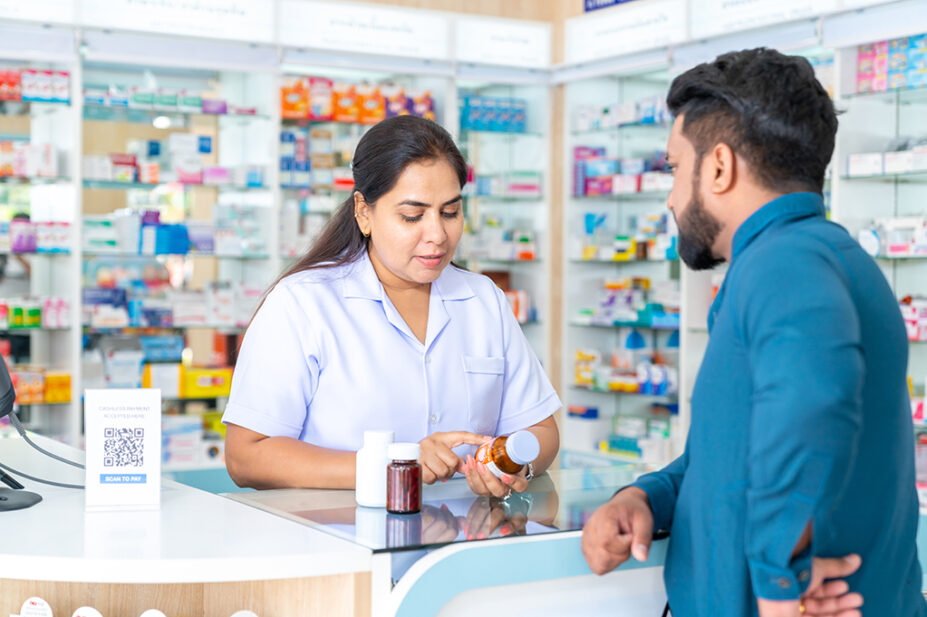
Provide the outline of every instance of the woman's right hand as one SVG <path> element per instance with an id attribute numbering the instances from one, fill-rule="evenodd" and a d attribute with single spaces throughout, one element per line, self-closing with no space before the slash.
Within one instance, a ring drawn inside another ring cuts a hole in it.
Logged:
<path id="1" fill-rule="evenodd" d="M 450 479 L 457 472 L 463 473 L 464 462 L 453 452 L 453 448 L 463 445 L 479 446 L 493 438 L 463 431 L 453 431 L 451 432 L 435 432 L 419 442 L 421 448 L 419 461 L 423 469 L 423 483 L 429 484 Z"/>

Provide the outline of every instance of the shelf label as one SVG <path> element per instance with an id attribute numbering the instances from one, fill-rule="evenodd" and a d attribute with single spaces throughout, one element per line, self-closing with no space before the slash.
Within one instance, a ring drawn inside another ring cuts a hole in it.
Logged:
<path id="1" fill-rule="evenodd" d="M 85 390 L 86 480 L 86 507 L 87 511 L 117 509 L 157 509 L 160 503 L 161 439 L 161 392 L 154 389 Z"/>
<path id="2" fill-rule="evenodd" d="M 779 23 L 815 17 L 822 14 L 836 11 L 839 0 L 704 0 L 693 6 L 691 17 L 691 37 L 695 39 L 704 38 Z"/>
<path id="3" fill-rule="evenodd" d="M 46 0 L 42 2 L 33 2 L 21 0 L 0 0 L 0 19 L 10 19 L 48 23 L 73 24 L 75 20 L 74 0 Z"/>
<path id="4" fill-rule="evenodd" d="M 551 30 L 548 24 L 516 20 L 475 18 L 458 18 L 455 25 L 456 53 L 455 58 L 459 61 L 530 68 L 547 68 L 551 62 Z"/>
<path id="5" fill-rule="evenodd" d="M 207 38 L 243 41 L 258 43 L 272 43 L 274 39 L 274 13 L 265 0 L 80 0 L 80 20 L 83 25 L 101 28 L 111 28 Z"/>
<path id="6" fill-rule="evenodd" d="M 449 60 L 450 23 L 448 16 L 423 11 L 310 0 L 283 0 L 278 5 L 279 41 L 282 45 L 307 48 L 423 59 Z"/>
<path id="7" fill-rule="evenodd" d="M 649 0 L 624 4 L 605 13 L 589 15 L 568 19 L 566 26 L 566 62 L 571 64 L 598 60 L 663 47 L 684 41 L 686 37 L 686 24 L 687 4 L 685 0 Z"/>

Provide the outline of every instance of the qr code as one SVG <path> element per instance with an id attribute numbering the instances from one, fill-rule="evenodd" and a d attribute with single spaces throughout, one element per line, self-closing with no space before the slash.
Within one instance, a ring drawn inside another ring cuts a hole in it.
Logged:
<path id="1" fill-rule="evenodd" d="M 104 458 L 103 463 L 104 467 L 140 467 L 144 465 L 144 428 L 104 428 Z"/>

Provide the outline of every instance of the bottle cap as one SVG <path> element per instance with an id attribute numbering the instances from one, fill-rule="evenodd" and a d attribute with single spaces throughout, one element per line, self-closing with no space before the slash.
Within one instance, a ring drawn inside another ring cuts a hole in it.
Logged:
<path id="1" fill-rule="evenodd" d="M 401 443 L 394 443 L 389 445 L 387 450 L 389 459 L 396 461 L 418 460 L 420 454 L 420 445 L 417 443 Z"/>
<path id="2" fill-rule="evenodd" d="M 628 336 L 625 342 L 625 348 L 634 350 L 646 348 L 646 342 L 643 336 L 636 330 L 633 330 Z"/>
<path id="3" fill-rule="evenodd" d="M 511 460 L 517 464 L 522 465 L 532 462 L 538 457 L 540 449 L 539 443 L 535 435 L 528 431 L 517 431 L 508 437 L 506 443 L 506 453 Z"/>
<path id="4" fill-rule="evenodd" d="M 394 432 L 385 430 L 368 430 L 364 432 L 364 445 L 385 445 L 393 443 L 394 439 Z"/>

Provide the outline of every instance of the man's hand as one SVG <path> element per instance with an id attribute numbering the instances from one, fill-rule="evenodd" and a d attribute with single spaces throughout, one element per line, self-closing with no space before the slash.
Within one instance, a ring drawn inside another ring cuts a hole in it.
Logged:
<path id="1" fill-rule="evenodd" d="M 461 445 L 481 445 L 493 438 L 462 431 L 454 431 L 452 432 L 439 432 L 433 433 L 419 442 L 421 450 L 419 460 L 423 468 L 422 479 L 425 484 L 431 484 L 451 478 L 459 471 L 464 474 L 463 462 L 451 449 Z"/>
<path id="2" fill-rule="evenodd" d="M 812 578 L 808 588 L 801 600 L 789 601 L 775 601 L 758 599 L 759 617 L 799 617 L 803 615 L 807 617 L 861 617 L 861 613 L 858 609 L 863 605 L 863 597 L 858 593 L 849 593 L 849 584 L 843 580 L 857 570 L 861 564 L 861 556 L 853 554 L 842 558 L 813 558 L 812 563 Z M 804 613 L 800 610 L 803 604 Z"/>
<path id="3" fill-rule="evenodd" d="M 647 560 L 652 539 L 654 520 L 647 494 L 641 489 L 632 486 L 622 490 L 596 510 L 584 527 L 581 544 L 583 553 L 591 570 L 599 576 L 610 572 L 633 556 L 639 561 Z"/>

